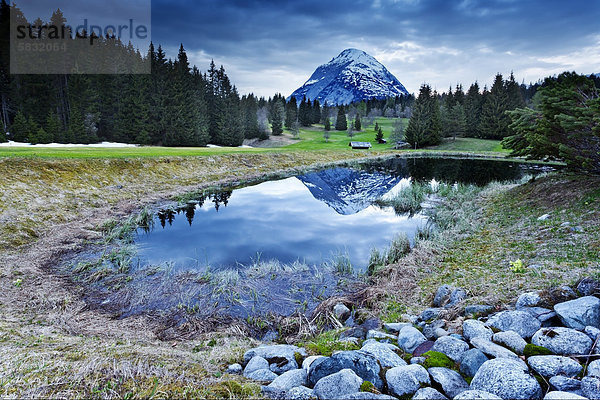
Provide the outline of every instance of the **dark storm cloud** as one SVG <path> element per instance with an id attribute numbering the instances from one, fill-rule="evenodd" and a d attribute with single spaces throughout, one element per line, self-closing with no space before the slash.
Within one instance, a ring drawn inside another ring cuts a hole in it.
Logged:
<path id="1" fill-rule="evenodd" d="M 436 0 L 314 1 L 177 1 L 153 0 L 153 41 L 163 44 L 172 56 L 181 41 L 202 70 L 211 58 L 224 65 L 242 92 L 255 91 L 265 95 L 279 90 L 287 94 L 306 80 L 316 66 L 329 60 L 346 47 L 358 47 L 379 58 L 412 91 L 416 91 L 420 83 L 427 81 L 444 88 L 459 81 L 467 83 L 475 79 L 490 81 L 495 72 L 507 73 L 512 69 L 524 79 L 536 79 L 563 66 L 570 55 L 584 58 L 574 65 L 583 67 L 596 61 L 599 38 L 600 1 L 560 1 L 466 0 L 460 1 Z M 537 78 L 529 75 L 534 73 L 541 73 Z"/>

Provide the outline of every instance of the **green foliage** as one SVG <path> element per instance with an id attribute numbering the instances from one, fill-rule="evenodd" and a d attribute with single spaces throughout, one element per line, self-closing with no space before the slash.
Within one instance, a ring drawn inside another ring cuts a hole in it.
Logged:
<path id="1" fill-rule="evenodd" d="M 45 131 L 43 127 L 39 127 L 39 128 L 35 134 L 31 135 L 30 136 L 30 143 L 33 144 L 44 144 L 51 143 L 52 141 L 52 137 Z"/>
<path id="2" fill-rule="evenodd" d="M 391 199 L 379 199 L 375 201 L 375 204 L 382 206 L 389 206 L 393 207 L 396 213 L 399 214 L 408 213 L 413 214 L 420 210 L 421 206 L 427 195 L 432 193 L 431 185 L 427 182 L 412 182 L 412 183 L 404 187 Z"/>
<path id="3" fill-rule="evenodd" d="M 358 113 L 357 112 L 354 123 L 354 128 L 356 131 L 360 131 L 362 128 L 362 126 L 360 118 L 360 114 Z"/>
<path id="4" fill-rule="evenodd" d="M 283 133 L 283 129 L 284 107 L 281 100 L 275 100 L 271 108 L 271 116 L 272 134 L 278 136 Z"/>
<path id="5" fill-rule="evenodd" d="M 28 142 L 28 137 L 31 133 L 30 128 L 28 121 L 22 112 L 19 111 L 16 116 L 10 128 L 11 135 L 13 140 L 17 142 Z"/>
<path id="6" fill-rule="evenodd" d="M 405 232 L 402 232 L 395 237 L 390 244 L 389 248 L 382 252 L 380 252 L 374 248 L 372 249 L 367 270 L 368 275 L 373 275 L 380 267 L 396 263 L 411 251 L 410 242 Z"/>
<path id="7" fill-rule="evenodd" d="M 375 141 L 379 143 L 381 143 L 383 139 L 383 132 L 381 128 L 378 128 L 377 133 L 375 137 Z"/>
<path id="8" fill-rule="evenodd" d="M 518 259 L 518 260 L 509 262 L 511 266 L 510 268 L 513 273 L 517 273 L 521 274 L 526 272 L 526 268 L 522 260 Z"/>
<path id="9" fill-rule="evenodd" d="M 524 349 L 524 356 L 528 358 L 532 356 L 545 355 L 551 355 L 553 354 L 550 350 L 545 347 L 532 344 L 527 344 Z"/>
<path id="10" fill-rule="evenodd" d="M 360 387 L 360 390 L 361 392 L 378 393 L 377 389 L 375 388 L 374 384 L 369 381 L 365 380 L 366 381 L 363 381 Z"/>
<path id="11" fill-rule="evenodd" d="M 56 113 L 52 112 L 48 114 L 46 121 L 46 126 L 45 130 L 51 139 L 49 140 L 61 143 L 63 140 L 64 134 L 62 125 Z"/>
<path id="12" fill-rule="evenodd" d="M 490 91 L 484 95 L 484 100 L 482 108 L 480 127 L 480 137 L 488 139 L 501 139 L 509 134 L 510 116 L 505 112 L 509 110 L 509 99 L 505 89 L 503 78 L 501 74 L 497 74 L 495 78 L 494 83 Z"/>
<path id="13" fill-rule="evenodd" d="M 425 84 L 421 86 L 419 96 L 414 104 L 413 113 L 405 133 L 405 140 L 414 147 L 422 147 L 430 145 L 436 145 L 440 143 L 442 130 L 440 111 L 437 98 L 437 94 L 433 93 L 429 85 Z"/>
<path id="14" fill-rule="evenodd" d="M 434 351 L 429 351 L 422 354 L 426 359 L 423 365 L 426 369 L 434 367 L 442 367 L 451 369 L 455 368 L 455 364 L 449 357 L 444 354 L 440 352 Z"/>
<path id="15" fill-rule="evenodd" d="M 340 105 L 338 107 L 337 120 L 336 118 L 335 129 L 338 131 L 344 131 L 348 129 L 348 127 L 344 106 Z"/>
<path id="16" fill-rule="evenodd" d="M 299 343 L 299 346 L 303 347 L 312 355 L 320 355 L 329 357 L 336 351 L 357 350 L 361 348 L 360 344 L 357 345 L 347 341 L 339 341 L 338 338 L 340 330 L 329 330 L 307 341 Z"/>

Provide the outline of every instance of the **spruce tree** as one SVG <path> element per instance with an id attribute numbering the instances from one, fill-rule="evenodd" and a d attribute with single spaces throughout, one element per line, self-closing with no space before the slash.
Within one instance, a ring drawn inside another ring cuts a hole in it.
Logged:
<path id="1" fill-rule="evenodd" d="M 321 108 L 320 103 L 316 98 L 313 102 L 311 118 L 311 123 L 314 124 L 318 124 L 321 120 Z"/>
<path id="2" fill-rule="evenodd" d="M 356 131 L 361 131 L 362 126 L 361 125 L 360 114 L 358 113 L 357 112 L 354 123 L 354 127 Z"/>
<path id="3" fill-rule="evenodd" d="M 10 129 L 11 136 L 13 141 L 18 142 L 27 142 L 28 138 L 29 130 L 29 125 L 27 119 L 20 110 L 16 115 Z"/>
<path id="4" fill-rule="evenodd" d="M 324 130 L 326 131 L 330 131 L 331 129 L 331 122 L 329 118 L 326 118 L 324 122 Z"/>
<path id="5" fill-rule="evenodd" d="M 45 129 L 52 141 L 60 143 L 63 141 L 64 134 L 63 129 L 61 123 L 57 114 L 51 112 L 48 115 L 46 121 L 46 127 Z"/>
<path id="6" fill-rule="evenodd" d="M 274 103 L 271 108 L 271 116 L 272 134 L 277 136 L 283 134 L 283 128 L 284 108 L 282 103 L 278 98 Z"/>
<path id="7" fill-rule="evenodd" d="M 419 95 L 414 104 L 413 113 L 405 133 L 406 141 L 410 143 L 412 147 L 421 147 L 429 145 L 435 145 L 441 143 L 441 119 L 439 105 L 437 99 L 437 94 L 431 92 L 431 87 L 426 84 L 421 86 Z"/>
<path id="8" fill-rule="evenodd" d="M 348 127 L 344 106 L 339 104 L 338 109 L 337 117 L 335 125 L 335 129 L 339 131 L 344 131 L 348 129 Z"/>
<path id="9" fill-rule="evenodd" d="M 285 107 L 286 113 L 285 122 L 285 126 L 287 129 L 291 129 L 294 122 L 298 120 L 299 116 L 298 115 L 298 107 L 297 102 L 295 97 L 291 97 L 289 102 L 288 100 Z"/>
<path id="10" fill-rule="evenodd" d="M 464 100 L 464 109 L 466 121 L 466 127 L 465 136 L 470 137 L 478 137 L 481 118 L 481 110 L 483 101 L 477 81 L 470 86 Z"/>
<path id="11" fill-rule="evenodd" d="M 87 141 L 84 119 L 81 113 L 78 109 L 72 109 L 70 115 L 68 128 L 67 133 L 67 139 L 68 143 L 86 143 Z"/>
<path id="12" fill-rule="evenodd" d="M 492 87 L 485 97 L 484 103 L 482 107 L 480 127 L 480 137 L 488 139 L 492 139 L 499 140 L 509 135 L 510 116 L 505 112 L 509 110 L 509 100 L 505 88 L 504 82 L 501 74 L 497 74 Z"/>
<path id="13" fill-rule="evenodd" d="M 382 129 L 379 126 L 377 133 L 375 137 L 375 141 L 378 143 L 382 143 L 384 137 Z"/>
<path id="14" fill-rule="evenodd" d="M 375 124 L 374 131 L 377 133 L 378 132 L 380 127 L 379 126 L 377 121 Z"/>

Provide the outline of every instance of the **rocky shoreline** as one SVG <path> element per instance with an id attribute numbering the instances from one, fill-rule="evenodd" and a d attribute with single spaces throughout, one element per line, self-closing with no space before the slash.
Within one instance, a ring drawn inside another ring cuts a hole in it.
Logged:
<path id="1" fill-rule="evenodd" d="M 229 366 L 226 373 L 242 375 L 248 379 L 263 383 L 262 392 L 267 397 L 278 399 L 565 399 L 600 399 L 600 297 L 600 282 L 588 277 L 578 283 L 576 289 L 566 286 L 521 294 L 512 306 L 502 310 L 489 305 L 462 306 L 467 298 L 466 290 L 445 285 L 436 290 L 431 308 L 426 309 L 419 315 L 403 315 L 404 321 L 384 324 L 374 318 L 355 326 L 350 309 L 341 303 L 334 306 L 332 311 L 339 321 L 353 326 L 339 334 L 338 340 L 355 344 L 358 350 L 334 352 L 331 356 L 310 355 L 305 348 L 284 344 L 267 344 L 247 351 L 240 363 Z"/>

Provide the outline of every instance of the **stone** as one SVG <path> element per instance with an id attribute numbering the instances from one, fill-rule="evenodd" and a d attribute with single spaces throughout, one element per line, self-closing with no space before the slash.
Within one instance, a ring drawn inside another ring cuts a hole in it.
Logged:
<path id="1" fill-rule="evenodd" d="M 436 328 L 434 332 L 433 332 L 435 340 L 445 336 L 449 336 L 449 332 L 444 329 L 440 328 Z"/>
<path id="2" fill-rule="evenodd" d="M 305 359 L 304 360 L 302 363 L 302 368 L 308 373 L 310 367 L 314 361 L 321 358 L 326 358 L 323 356 L 320 355 L 316 356 L 310 356 Z"/>
<path id="3" fill-rule="evenodd" d="M 448 308 L 452 307 L 458 304 L 463 301 L 467 298 L 467 294 L 466 291 L 461 288 L 455 288 L 450 295 L 449 301 L 447 305 L 444 307 Z"/>
<path id="4" fill-rule="evenodd" d="M 426 337 L 418 330 L 412 326 L 408 326 L 403 328 L 399 333 L 397 340 L 398 342 L 398 346 L 404 351 L 408 353 L 412 353 L 419 345 L 427 341 Z"/>
<path id="5" fill-rule="evenodd" d="M 423 355 L 425 353 L 429 351 L 433 348 L 435 342 L 433 341 L 426 341 L 421 344 L 413 351 L 412 355 L 415 357 L 419 357 Z"/>
<path id="6" fill-rule="evenodd" d="M 593 376 L 600 377 L 600 360 L 595 360 L 591 362 L 590 362 L 587 368 L 586 376 Z"/>
<path id="7" fill-rule="evenodd" d="M 360 391 L 360 387 L 363 381 L 355 372 L 349 369 L 342 369 L 342 370 L 322 378 L 314 385 L 313 394 L 321 400 L 336 400 Z"/>
<path id="8" fill-rule="evenodd" d="M 493 342 L 500 344 L 510 349 L 521 356 L 527 343 L 519 334 L 513 331 L 506 331 L 504 332 L 499 332 L 493 335 Z"/>
<path id="9" fill-rule="evenodd" d="M 600 400 L 600 378 L 593 376 L 587 376 L 582 378 L 581 383 L 581 390 L 584 396 L 591 400 Z"/>
<path id="10" fill-rule="evenodd" d="M 286 400 L 310 400 L 315 398 L 315 396 L 312 389 L 310 389 L 304 386 L 298 386 L 300 387 L 295 387 L 286 392 L 285 396 Z"/>
<path id="11" fill-rule="evenodd" d="M 542 390 L 539 384 L 535 378 L 529 374 L 527 367 L 515 360 L 504 358 L 497 358 L 485 362 L 476 373 L 471 383 L 470 389 L 480 390 L 491 393 L 504 399 L 540 399 L 542 396 Z"/>
<path id="12" fill-rule="evenodd" d="M 412 324 L 410 323 L 385 323 L 383 328 L 389 332 L 397 334 L 399 333 L 401 329 L 407 326 L 412 326 Z"/>
<path id="13" fill-rule="evenodd" d="M 524 311 L 528 313 L 534 317 L 539 320 L 542 326 L 551 326 L 553 319 L 558 315 L 554 311 L 546 308 L 540 307 L 524 307 L 519 310 Z"/>
<path id="14" fill-rule="evenodd" d="M 291 361 L 285 359 L 280 361 L 276 362 L 270 364 L 269 367 L 270 370 L 278 375 L 280 375 L 284 373 L 289 371 L 298 369 L 299 367 L 296 361 L 295 360 Z"/>
<path id="15" fill-rule="evenodd" d="M 584 278 L 578 283 L 577 287 L 577 291 L 584 296 L 590 296 L 595 294 L 600 293 L 600 282 L 592 278 Z"/>
<path id="16" fill-rule="evenodd" d="M 385 375 L 389 391 L 392 395 L 400 397 L 414 394 L 420 389 L 422 385 L 431 385 L 429 374 L 423 366 L 417 364 L 407 365 L 408 366 L 395 367 L 388 370 Z"/>
<path id="17" fill-rule="evenodd" d="M 487 340 L 491 340 L 493 335 L 493 331 L 482 322 L 478 320 L 473 319 L 469 319 L 464 321 L 462 326 L 463 330 L 463 335 L 465 339 L 469 341 L 476 337 L 482 337 Z"/>
<path id="18" fill-rule="evenodd" d="M 514 360 L 521 363 L 524 365 L 526 364 L 513 352 L 505 348 L 492 342 L 479 337 L 478 337 L 471 340 L 471 344 L 475 347 L 480 350 L 485 354 L 491 357 L 496 358 L 504 358 Z"/>
<path id="19" fill-rule="evenodd" d="M 339 342 L 350 343 L 356 345 L 357 345 L 360 343 L 360 339 L 353 337 L 348 337 L 344 338 L 341 338 L 337 341 Z"/>
<path id="20" fill-rule="evenodd" d="M 261 339 L 262 342 L 273 342 L 277 340 L 279 336 L 277 331 L 268 331 Z"/>
<path id="21" fill-rule="evenodd" d="M 235 364 L 229 365 L 226 371 L 227 374 L 232 374 L 241 375 L 243 371 L 243 367 L 240 364 L 236 363 Z"/>
<path id="22" fill-rule="evenodd" d="M 366 335 L 366 339 L 374 339 L 387 340 L 391 341 L 396 339 L 396 336 L 391 335 L 377 330 L 369 330 Z"/>
<path id="23" fill-rule="evenodd" d="M 441 328 L 445 326 L 445 322 L 442 320 L 436 320 L 429 324 L 425 325 L 422 332 L 425 337 L 429 340 L 435 340 L 436 338 L 436 330 Z"/>
<path id="24" fill-rule="evenodd" d="M 448 398 L 444 395 L 435 389 L 430 387 L 426 387 L 418 390 L 412 398 L 412 400 L 448 400 Z"/>
<path id="25" fill-rule="evenodd" d="M 592 340 L 585 334 L 573 329 L 561 327 L 555 327 L 551 328 L 541 328 L 532 338 L 532 344 L 545 347 L 555 354 L 562 355 L 585 355 L 589 354 L 593 344 Z"/>
<path id="26" fill-rule="evenodd" d="M 437 319 L 440 315 L 443 309 L 441 308 L 429 308 L 425 310 L 420 314 L 419 318 L 423 321 L 431 321 Z"/>
<path id="27" fill-rule="evenodd" d="M 448 303 L 450 295 L 455 288 L 449 285 L 441 285 L 437 290 L 434 296 L 433 305 L 435 307 L 442 307 L 446 305 Z"/>
<path id="28" fill-rule="evenodd" d="M 342 303 L 337 303 L 333 308 L 333 312 L 335 316 L 339 321 L 343 322 L 347 320 L 350 316 L 351 314 L 351 310 L 346 306 Z"/>
<path id="29" fill-rule="evenodd" d="M 472 315 L 486 315 L 493 311 L 495 307 L 491 306 L 478 304 L 480 305 L 472 305 L 465 307 L 465 315 L 469 316 Z"/>
<path id="30" fill-rule="evenodd" d="M 460 362 L 464 353 L 468 350 L 470 346 L 465 342 L 449 336 L 445 336 L 436 340 L 432 349 L 434 351 L 442 353 L 446 355 L 455 362 Z"/>
<path id="31" fill-rule="evenodd" d="M 358 392 L 345 396 L 345 400 L 397 400 L 395 397 L 387 395 L 368 392 Z"/>
<path id="32" fill-rule="evenodd" d="M 282 373 L 292 369 L 298 369 L 295 353 L 299 353 L 302 357 L 306 357 L 308 355 L 305 349 L 295 346 L 278 344 L 280 345 L 272 345 L 262 346 L 248 350 L 243 357 L 245 363 L 255 356 L 261 357 L 267 360 L 269 364 L 276 364 L 273 369 L 280 371 Z"/>
<path id="33" fill-rule="evenodd" d="M 579 374 L 583 367 L 573 359 L 561 356 L 546 355 L 544 356 L 535 356 L 529 357 L 527 361 L 531 369 L 532 369 L 540 375 L 546 378 L 559 375 L 564 375 L 569 377 L 573 377 Z"/>
<path id="34" fill-rule="evenodd" d="M 412 357 L 410 360 L 410 364 L 419 364 L 421 365 L 425 363 L 426 359 L 425 357 Z"/>
<path id="35" fill-rule="evenodd" d="M 382 390 L 383 386 L 383 382 L 380 376 L 381 369 L 378 360 L 368 353 L 357 351 L 342 351 L 334 354 L 330 357 L 315 360 L 311 365 L 308 372 L 309 385 L 315 385 L 321 379 L 326 376 L 331 375 L 345 369 L 350 369 L 356 373 L 359 377 L 372 383 L 378 390 Z"/>
<path id="36" fill-rule="evenodd" d="M 394 350 L 387 346 L 383 343 L 379 343 L 375 341 L 366 341 L 360 350 L 362 352 L 368 353 L 377 359 L 383 368 L 389 368 L 399 366 L 408 365 L 399 355 L 394 352 Z"/>
<path id="37" fill-rule="evenodd" d="M 478 349 L 471 349 L 464 353 L 461 361 L 459 366 L 460 372 L 469 377 L 473 377 L 481 366 L 489 359 Z"/>
<path id="38" fill-rule="evenodd" d="M 580 396 L 576 394 L 568 392 L 555 391 L 551 391 L 546 394 L 546 396 L 544 396 L 543 400 L 588 400 L 586 397 Z"/>
<path id="39" fill-rule="evenodd" d="M 538 292 L 528 292 L 520 295 L 514 307 L 518 310 L 524 307 L 534 307 L 538 306 L 542 303 L 542 299 Z"/>
<path id="40" fill-rule="evenodd" d="M 367 331 L 365 328 L 358 326 L 360 327 L 354 327 L 342 332 L 339 337 L 340 337 L 340 339 L 350 338 L 351 337 L 361 339 L 365 339 Z"/>
<path id="41" fill-rule="evenodd" d="M 600 327 L 600 299 L 593 296 L 586 296 L 576 299 L 554 305 L 554 310 L 564 325 L 569 328 L 580 330 L 584 330 L 586 326 Z"/>
<path id="42" fill-rule="evenodd" d="M 496 314 L 489 318 L 486 325 L 497 329 L 501 331 L 509 331 L 509 330 L 517 332 L 522 338 L 530 338 L 540 329 L 541 325 L 540 321 L 531 317 L 529 313 L 517 310 L 515 311 L 503 311 Z"/>
<path id="43" fill-rule="evenodd" d="M 430 375 L 434 382 L 441 386 L 443 391 L 448 397 L 453 398 L 464 391 L 469 389 L 469 386 L 459 373 L 450 369 L 441 367 L 433 367 L 428 369 Z"/>
<path id="44" fill-rule="evenodd" d="M 258 370 L 265 369 L 269 369 L 269 364 L 267 360 L 261 357 L 257 356 L 254 356 L 250 361 L 249 360 L 244 370 L 244 376 L 246 376 L 251 373 Z"/>
<path id="45" fill-rule="evenodd" d="M 295 387 L 305 385 L 307 382 L 307 372 L 303 369 L 298 369 L 294 370 L 288 371 L 275 378 L 268 386 L 272 388 L 287 391 Z"/>
<path id="46" fill-rule="evenodd" d="M 366 320 L 360 325 L 360 326 L 366 330 L 367 331 L 380 329 L 382 326 L 381 320 L 377 318 L 370 318 Z"/>
<path id="47" fill-rule="evenodd" d="M 584 330 L 584 333 L 588 335 L 592 341 L 596 341 L 600 335 L 600 329 L 590 326 L 586 326 Z"/>
<path id="48" fill-rule="evenodd" d="M 249 379 L 262 382 L 271 382 L 278 377 L 278 375 L 268 369 L 259 369 L 247 374 L 244 373 L 244 376 Z"/>
<path id="49" fill-rule="evenodd" d="M 456 396 L 453 400 L 502 400 L 501 398 L 491 393 L 480 390 L 474 390 L 470 389 L 470 390 L 465 391 Z"/>
<path id="50" fill-rule="evenodd" d="M 580 391 L 581 387 L 581 381 L 577 379 L 560 376 L 554 376 L 549 379 L 549 382 L 552 388 L 558 391 L 564 391 L 571 392 Z"/>
<path id="51" fill-rule="evenodd" d="M 537 218 L 538 221 L 545 221 L 551 218 L 551 215 L 549 214 L 544 214 Z"/>

